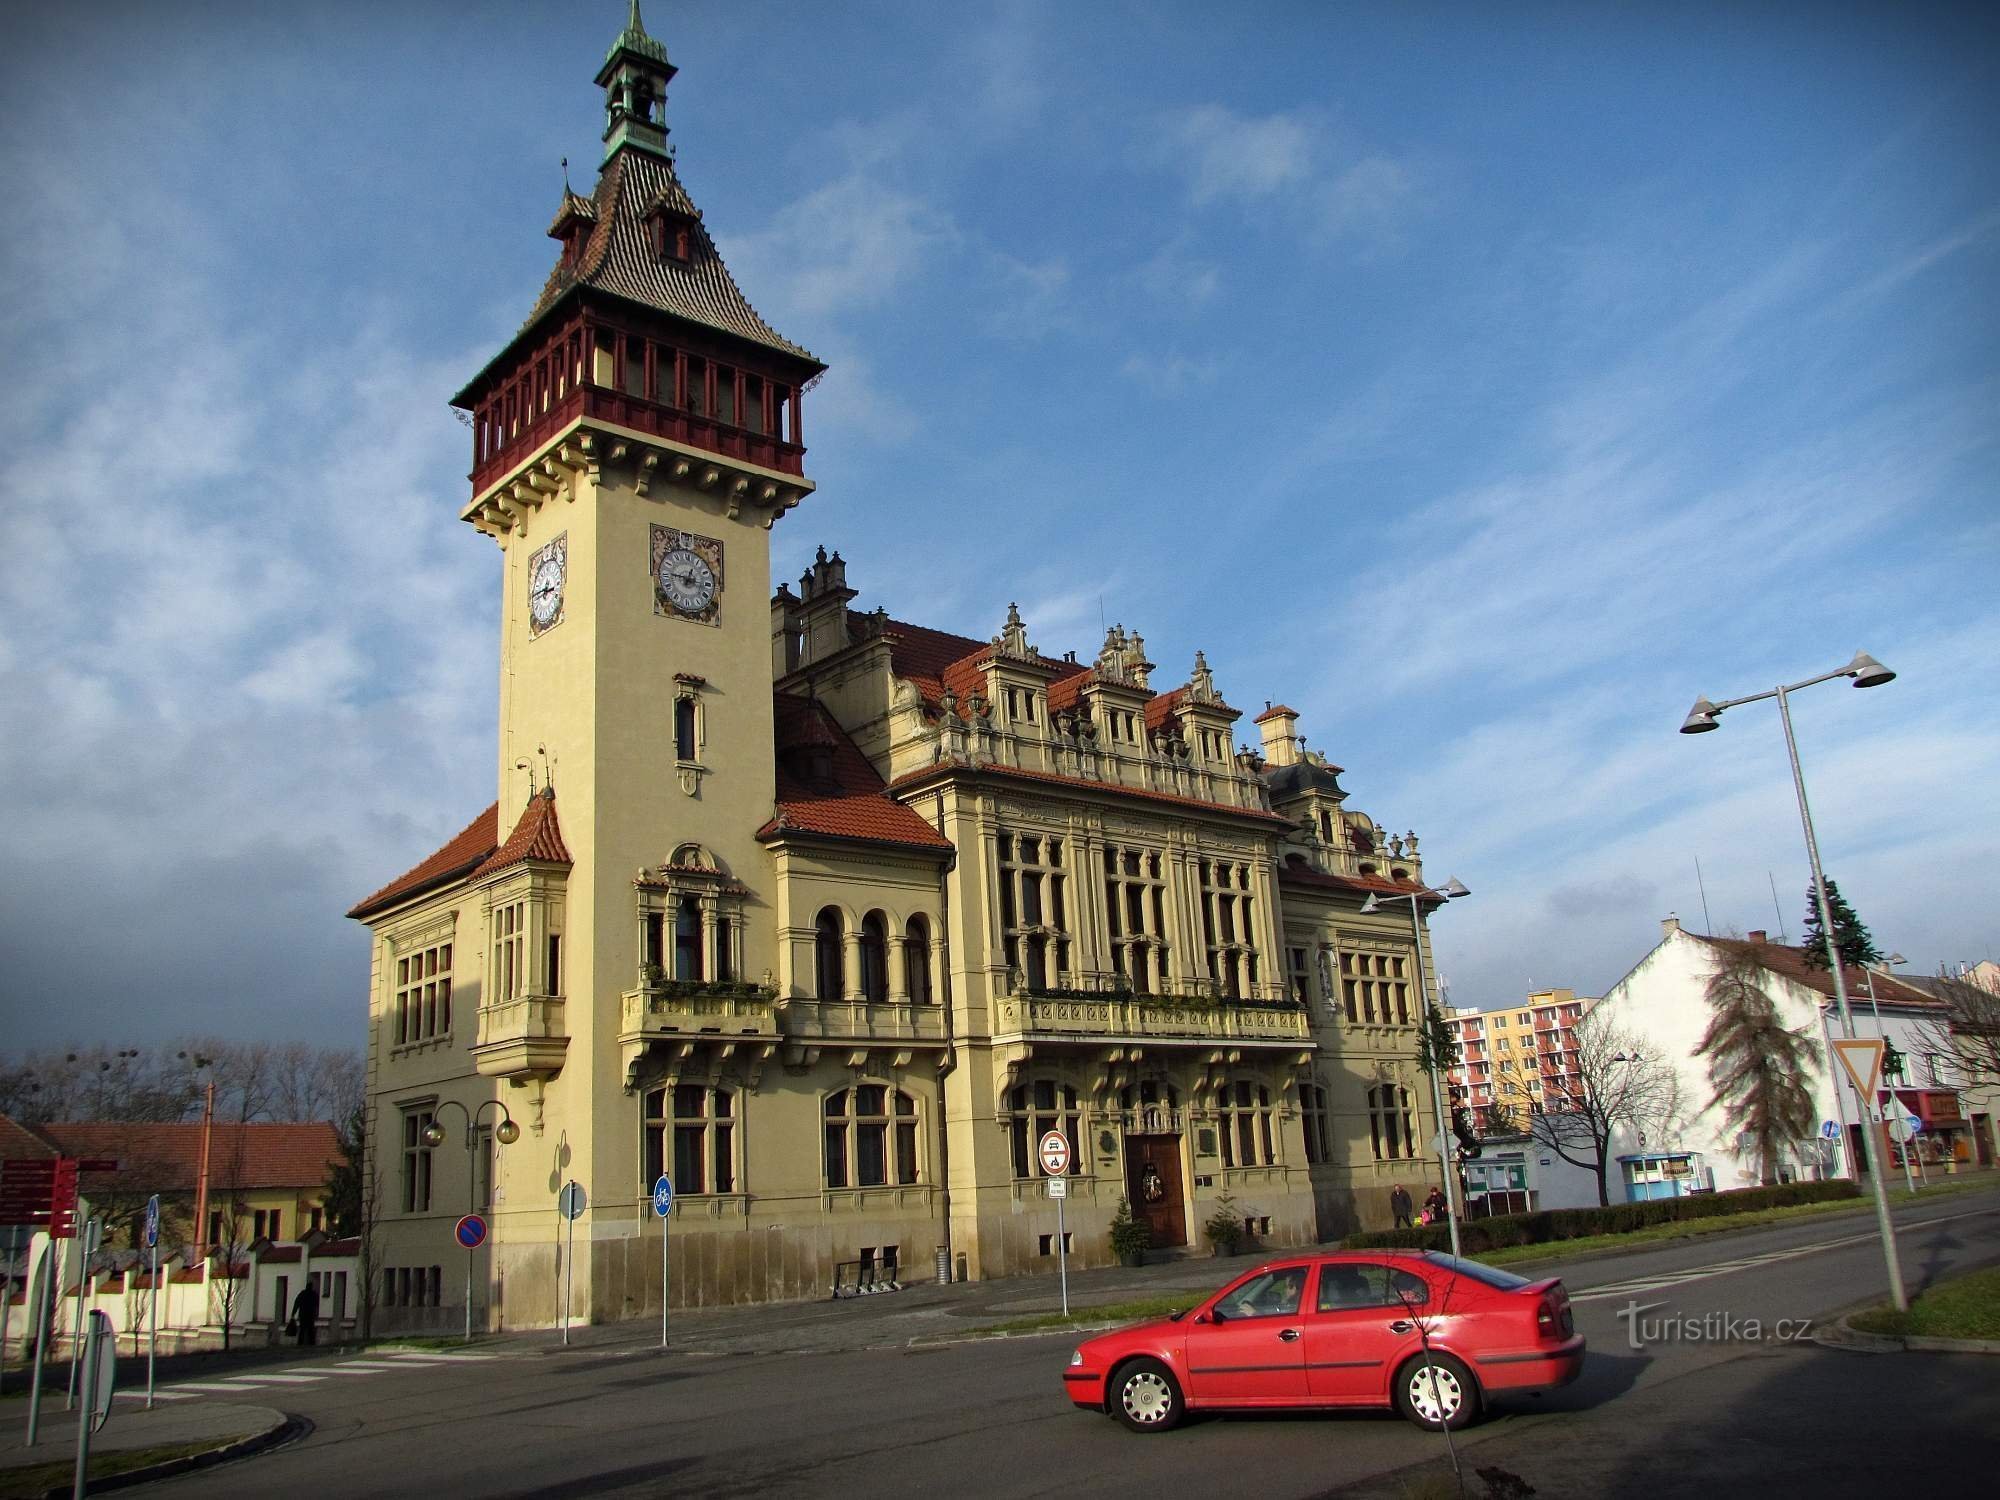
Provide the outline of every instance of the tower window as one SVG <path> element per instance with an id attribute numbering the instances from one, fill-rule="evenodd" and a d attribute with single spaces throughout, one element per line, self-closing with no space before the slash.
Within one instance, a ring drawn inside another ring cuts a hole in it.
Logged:
<path id="1" fill-rule="evenodd" d="M 677 759 L 686 762 L 697 760 L 697 706 L 693 697 L 683 697 L 676 700 L 674 717 L 675 751 Z"/>

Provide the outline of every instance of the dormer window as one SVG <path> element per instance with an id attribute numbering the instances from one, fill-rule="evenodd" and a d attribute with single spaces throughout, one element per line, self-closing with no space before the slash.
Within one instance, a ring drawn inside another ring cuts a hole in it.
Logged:
<path id="1" fill-rule="evenodd" d="M 653 253 L 661 259 L 685 266 L 691 263 L 696 249 L 698 221 L 691 215 L 662 205 L 654 210 L 645 221 Z"/>

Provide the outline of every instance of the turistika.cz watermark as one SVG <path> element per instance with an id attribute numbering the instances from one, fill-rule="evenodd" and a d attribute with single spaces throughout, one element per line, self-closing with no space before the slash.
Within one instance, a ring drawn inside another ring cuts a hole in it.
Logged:
<path id="1" fill-rule="evenodd" d="M 1629 1347 L 1636 1351 L 1655 1344 L 1786 1343 L 1809 1340 L 1814 1327 L 1813 1319 L 1781 1319 L 1769 1321 L 1717 1311 L 1695 1316 L 1674 1313 L 1646 1316 L 1668 1303 L 1639 1304 L 1629 1301 L 1615 1316 L 1626 1323 Z"/>

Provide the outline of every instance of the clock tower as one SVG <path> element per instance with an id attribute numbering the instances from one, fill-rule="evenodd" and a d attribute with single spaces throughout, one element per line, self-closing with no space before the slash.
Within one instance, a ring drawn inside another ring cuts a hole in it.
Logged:
<path id="1" fill-rule="evenodd" d="M 634 3 L 595 80 L 604 93 L 604 158 L 588 195 L 565 189 L 547 233 L 559 244 L 555 264 L 518 334 L 453 399 L 473 429 L 472 495 L 461 516 L 503 552 L 497 781 L 502 839 L 523 807 L 557 809 L 567 868 L 543 863 L 532 889 L 490 884 L 485 899 L 487 948 L 519 939 L 522 992 L 560 1008 L 560 1017 L 511 1025 L 499 1010 L 515 971 L 491 968 L 475 1057 L 480 1073 L 521 1087 L 502 1091 L 579 1155 L 563 1171 L 590 1185 L 596 1238 L 620 1234 L 597 1216 L 634 1214 L 629 1191 L 599 1191 L 641 1176 L 626 1090 L 634 1061 L 624 1010 L 654 964 L 672 978 L 757 981 L 774 967 L 770 855 L 754 836 L 771 814 L 774 783 L 769 534 L 773 523 L 814 488 L 805 475 L 801 394 L 825 367 L 768 325 L 739 290 L 678 174 L 664 113 L 674 70 Z"/>

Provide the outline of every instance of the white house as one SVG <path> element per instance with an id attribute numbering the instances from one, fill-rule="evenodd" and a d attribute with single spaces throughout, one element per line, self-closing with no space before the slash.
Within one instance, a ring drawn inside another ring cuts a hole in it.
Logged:
<path id="1" fill-rule="evenodd" d="M 1613 1139 L 1614 1171 L 1627 1199 L 1668 1196 L 1699 1189 L 1729 1190 L 1758 1184 L 1759 1164 L 1724 1111 L 1709 1104 L 1714 1090 L 1697 1047 L 1712 1015 L 1704 990 L 1721 960 L 1735 951 L 1750 954 L 1766 972 L 1766 987 L 1786 1025 L 1813 1038 L 1813 1059 L 1808 1078 L 1822 1135 L 1794 1143 L 1780 1169 L 1781 1178 L 1856 1175 L 1862 1103 L 1835 1063 L 1830 1042 L 1842 1036 L 1830 973 L 1807 966 L 1802 949 L 1771 942 L 1761 930 L 1737 940 L 1689 933 L 1672 916 L 1663 920 L 1661 942 L 1605 994 L 1597 1007 L 1616 1026 L 1638 1039 L 1642 1054 L 1673 1066 L 1680 1078 L 1681 1106 L 1674 1121 L 1652 1127 L 1661 1140 L 1627 1130 Z M 1925 1031 L 1936 1027 L 1943 1010 L 1937 1001 L 1883 971 L 1843 970 L 1856 1037 L 1884 1036 L 1908 1061 L 1895 1095 L 1925 1126 L 1925 1160 L 1952 1160 L 1965 1125 L 1955 1092 L 1932 1078 Z M 1871 1104 L 1880 1109 L 1891 1097 L 1885 1088 Z"/>

